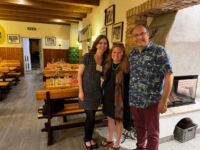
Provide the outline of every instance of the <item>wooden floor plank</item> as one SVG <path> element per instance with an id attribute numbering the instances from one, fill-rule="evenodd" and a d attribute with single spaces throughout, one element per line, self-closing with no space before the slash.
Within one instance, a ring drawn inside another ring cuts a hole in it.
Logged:
<path id="1" fill-rule="evenodd" d="M 47 146 L 47 136 L 46 132 L 41 132 L 45 119 L 37 119 L 37 109 L 44 103 L 36 100 L 34 91 L 42 88 L 43 85 L 42 80 L 42 75 L 37 71 L 32 71 L 34 72 L 25 74 L 25 77 L 20 77 L 20 81 L 18 85 L 13 87 L 9 92 L 5 100 L 0 102 L 0 150 L 50 150 L 84 150 L 83 135 L 83 128 L 78 128 L 56 131 L 54 132 L 55 144 L 51 146 Z M 53 124 L 63 121 L 61 116 L 57 118 L 53 118 Z M 75 116 L 75 118 L 79 116 Z"/>

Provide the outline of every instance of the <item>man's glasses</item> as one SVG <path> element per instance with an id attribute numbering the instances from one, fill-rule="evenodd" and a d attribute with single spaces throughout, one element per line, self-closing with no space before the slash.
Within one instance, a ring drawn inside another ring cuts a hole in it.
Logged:
<path id="1" fill-rule="evenodd" d="M 133 34 L 134 37 L 137 38 L 141 36 L 144 37 L 147 33 L 148 32 L 144 32 L 137 34 Z"/>

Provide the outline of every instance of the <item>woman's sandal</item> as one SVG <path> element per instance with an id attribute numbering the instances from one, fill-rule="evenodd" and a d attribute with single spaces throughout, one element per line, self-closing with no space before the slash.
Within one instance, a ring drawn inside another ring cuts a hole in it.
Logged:
<path id="1" fill-rule="evenodd" d="M 109 147 L 109 150 L 120 150 L 120 147 L 113 147 L 113 145 Z"/>
<path id="2" fill-rule="evenodd" d="M 105 138 L 103 141 L 102 139 L 101 146 L 104 147 L 105 147 L 113 143 L 113 141 L 107 141 Z"/>
<path id="3" fill-rule="evenodd" d="M 99 147 L 97 143 L 92 139 L 93 143 L 91 141 L 91 144 L 93 148 L 94 149 L 98 149 Z"/>
<path id="4" fill-rule="evenodd" d="M 86 150 L 93 150 L 93 149 L 92 145 L 88 146 L 87 147 L 86 143 L 84 143 L 86 148 Z"/>

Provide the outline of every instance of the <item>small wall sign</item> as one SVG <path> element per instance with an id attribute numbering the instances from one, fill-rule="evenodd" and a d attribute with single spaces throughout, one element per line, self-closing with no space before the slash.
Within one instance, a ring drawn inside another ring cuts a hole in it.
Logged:
<path id="1" fill-rule="evenodd" d="M 32 31 L 36 31 L 38 29 L 35 27 L 27 27 L 27 30 Z"/>

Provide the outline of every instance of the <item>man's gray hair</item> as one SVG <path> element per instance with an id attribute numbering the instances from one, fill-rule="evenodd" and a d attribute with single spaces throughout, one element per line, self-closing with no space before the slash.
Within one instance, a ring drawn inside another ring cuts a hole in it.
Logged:
<path id="1" fill-rule="evenodd" d="M 149 33 L 149 27 L 145 25 L 141 24 L 138 24 L 136 25 L 132 28 L 131 33 L 133 33 L 133 32 L 137 27 L 141 27 L 145 28 L 148 33 Z"/>

